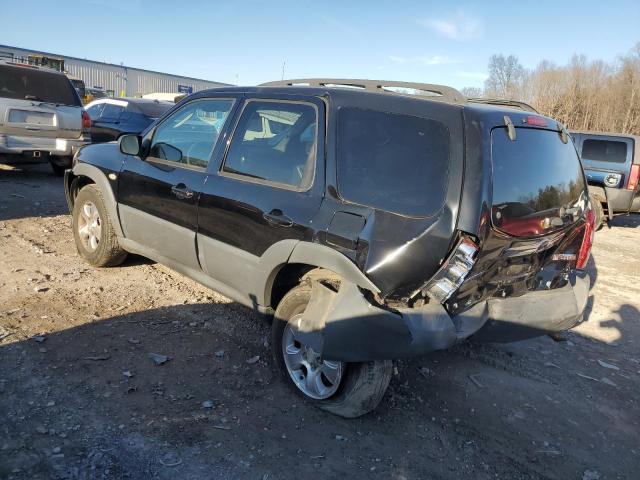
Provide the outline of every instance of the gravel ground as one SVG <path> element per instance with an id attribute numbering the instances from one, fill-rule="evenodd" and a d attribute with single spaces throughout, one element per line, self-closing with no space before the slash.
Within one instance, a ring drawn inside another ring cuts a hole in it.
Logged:
<path id="1" fill-rule="evenodd" d="M 378 410 L 362 418 L 349 421 L 323 413 L 296 397 L 279 378 L 270 362 L 267 323 L 247 309 L 161 266 L 135 256 L 118 268 L 96 269 L 84 264 L 76 254 L 60 178 L 53 177 L 47 166 L 0 167 L 0 416 L 0 478 L 5 479 L 219 479 L 359 478 L 422 479 L 636 479 L 640 477 L 640 281 L 640 218 L 617 218 L 614 228 L 598 232 L 590 267 L 593 283 L 586 322 L 567 334 L 564 343 L 546 337 L 507 345 L 464 345 L 415 360 L 398 362 L 390 387 Z M 165 363 L 156 365 L 151 354 L 168 356 Z"/>

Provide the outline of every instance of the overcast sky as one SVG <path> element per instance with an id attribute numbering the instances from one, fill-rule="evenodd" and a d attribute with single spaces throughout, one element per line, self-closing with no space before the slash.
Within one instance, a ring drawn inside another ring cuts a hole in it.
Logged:
<path id="1" fill-rule="evenodd" d="M 488 58 L 494 53 L 515 54 L 525 67 L 532 68 L 542 59 L 565 64 L 574 53 L 584 53 L 591 59 L 613 60 L 640 40 L 640 1 L 491 1 L 475 2 L 437 1 L 298 1 L 102 0 L 0 0 L 1 17 L 0 44 L 33 49 L 236 84 L 251 85 L 281 78 L 283 63 L 286 78 L 315 77 L 363 78 L 443 83 L 456 87 L 481 86 L 486 76 Z"/>

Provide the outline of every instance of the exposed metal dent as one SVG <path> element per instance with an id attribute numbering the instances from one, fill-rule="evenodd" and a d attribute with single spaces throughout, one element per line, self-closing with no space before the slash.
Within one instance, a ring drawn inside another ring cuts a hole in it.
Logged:
<path id="1" fill-rule="evenodd" d="M 401 358 L 422 355 L 431 351 L 447 348 L 457 341 L 455 327 L 442 305 L 432 303 L 416 309 L 403 309 L 399 311 L 386 310 L 371 304 L 354 283 L 342 281 L 338 292 L 316 280 L 313 284 L 311 300 L 303 315 L 296 337 L 303 343 L 310 345 L 316 352 L 322 352 L 323 358 L 351 362 Z"/>
<path id="2" fill-rule="evenodd" d="M 299 263 L 312 265 L 330 270 L 338 274 L 346 280 L 375 293 L 379 293 L 380 289 L 369 279 L 365 276 L 353 262 L 341 253 L 329 247 L 311 242 L 300 241 L 295 247 L 289 258 L 289 263 Z"/>

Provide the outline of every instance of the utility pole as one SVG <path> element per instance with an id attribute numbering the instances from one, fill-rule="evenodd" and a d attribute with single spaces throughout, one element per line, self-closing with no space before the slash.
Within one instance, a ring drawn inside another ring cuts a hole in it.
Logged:
<path id="1" fill-rule="evenodd" d="M 285 73 L 285 69 L 286 61 L 287 60 L 283 61 L 282 68 L 282 73 L 281 80 L 284 80 Z"/>

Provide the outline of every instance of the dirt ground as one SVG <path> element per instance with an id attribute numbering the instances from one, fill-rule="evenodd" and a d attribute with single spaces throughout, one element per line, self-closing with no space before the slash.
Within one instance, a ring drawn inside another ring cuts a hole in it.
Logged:
<path id="1" fill-rule="evenodd" d="M 587 321 L 566 335 L 567 341 L 556 342 L 547 337 L 506 345 L 464 345 L 415 360 L 398 362 L 388 393 L 375 413 L 350 421 L 321 412 L 298 398 L 280 379 L 270 361 L 267 323 L 245 308 L 157 264 L 132 256 L 121 268 L 95 269 L 83 263 L 76 253 L 60 180 L 44 165 L 22 167 L 0 167 L 0 479 L 265 479 L 326 478 L 439 479 L 639 479 L 640 471 L 640 220 L 637 216 L 616 219 L 614 228 L 598 231 L 590 269 L 593 281 Z M 149 353 L 170 357 L 164 364 L 156 366 Z"/>

